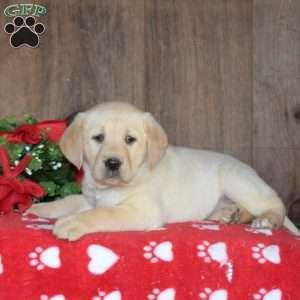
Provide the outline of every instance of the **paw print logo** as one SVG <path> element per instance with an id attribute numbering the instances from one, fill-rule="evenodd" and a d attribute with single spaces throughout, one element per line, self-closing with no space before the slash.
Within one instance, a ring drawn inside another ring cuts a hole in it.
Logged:
<path id="1" fill-rule="evenodd" d="M 173 256 L 172 243 L 168 241 L 157 244 L 158 243 L 154 241 L 150 241 L 148 245 L 144 247 L 144 252 L 145 250 L 144 256 L 145 258 L 150 260 L 151 263 L 156 263 L 160 260 L 162 261 L 169 262 L 173 260 Z"/>
<path id="2" fill-rule="evenodd" d="M 155 288 L 154 288 L 152 292 L 149 294 L 148 294 L 147 298 L 150 300 L 175 300 L 175 296 L 176 292 L 175 289 L 171 288 L 166 289 L 162 291 L 159 290 L 161 289 Z"/>
<path id="3" fill-rule="evenodd" d="M 279 264 L 281 261 L 280 254 L 280 250 L 278 246 L 276 245 L 265 246 L 264 244 L 260 243 L 259 242 L 256 246 L 252 247 L 252 257 L 257 260 L 260 264 L 263 264 L 267 262 L 270 262 L 274 264 Z"/>
<path id="4" fill-rule="evenodd" d="M 213 291 L 209 288 L 205 288 L 201 293 L 200 291 L 199 297 L 200 299 L 217 300 L 227 300 L 228 298 L 228 294 L 226 290 L 222 289 L 217 290 Z"/>
<path id="5" fill-rule="evenodd" d="M 41 247 L 36 247 L 34 251 L 30 253 L 29 254 L 29 262 L 31 266 L 33 266 L 37 268 L 37 270 L 42 270 L 46 267 L 53 268 L 55 269 L 60 268 L 61 264 L 59 254 L 60 252 L 58 247 L 54 246 L 50 247 L 45 250 Z"/>
<path id="6" fill-rule="evenodd" d="M 45 26 L 41 23 L 36 23 L 34 16 L 29 16 L 25 18 L 18 16 L 14 18 L 13 23 L 7 23 L 4 28 L 5 32 L 11 35 L 10 38 L 10 43 L 12 47 L 17 48 L 24 45 L 34 48 L 39 45 L 39 35 L 43 34 L 45 30 Z"/>
<path id="7" fill-rule="evenodd" d="M 98 295 L 92 298 L 92 300 L 121 300 L 121 296 L 122 298 L 120 291 L 114 291 L 107 294 L 107 293 L 99 289 L 98 290 Z"/>
<path id="8" fill-rule="evenodd" d="M 258 293 L 253 294 L 253 299 L 256 300 L 281 300 L 282 298 L 282 293 L 280 289 L 273 289 L 268 292 L 263 288 L 261 288 L 258 292 Z"/>

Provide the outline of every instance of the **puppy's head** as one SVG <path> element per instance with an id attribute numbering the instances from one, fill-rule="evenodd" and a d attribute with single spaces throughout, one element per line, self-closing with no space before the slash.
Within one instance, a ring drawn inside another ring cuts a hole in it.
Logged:
<path id="1" fill-rule="evenodd" d="M 60 147 L 65 155 L 77 168 L 81 168 L 83 163 L 88 166 L 96 183 L 100 186 L 122 186 L 130 183 L 133 178 L 139 173 L 141 166 L 145 164 L 150 169 L 154 168 L 158 163 L 164 154 L 168 145 L 167 136 L 162 128 L 149 113 L 145 113 L 128 104 L 122 103 L 109 102 L 98 106 L 86 112 L 78 114 L 73 122 L 67 129 L 60 142 Z"/>

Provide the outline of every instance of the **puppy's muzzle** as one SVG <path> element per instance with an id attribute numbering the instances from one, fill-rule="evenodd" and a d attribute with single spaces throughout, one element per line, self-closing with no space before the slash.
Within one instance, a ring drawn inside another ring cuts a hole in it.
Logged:
<path id="1" fill-rule="evenodd" d="M 118 158 L 109 158 L 104 161 L 105 166 L 107 169 L 107 170 L 112 172 L 115 173 L 118 171 L 119 171 L 120 167 L 121 167 L 122 163 Z"/>

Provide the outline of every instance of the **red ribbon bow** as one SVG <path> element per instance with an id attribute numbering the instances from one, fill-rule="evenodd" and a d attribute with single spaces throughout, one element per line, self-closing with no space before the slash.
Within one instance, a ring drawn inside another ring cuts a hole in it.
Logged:
<path id="1" fill-rule="evenodd" d="M 36 124 L 25 124 L 20 126 L 13 132 L 0 132 L 0 136 L 3 136 L 7 137 L 9 143 L 21 143 L 23 142 L 29 144 L 39 144 L 42 140 L 42 131 L 47 129 L 47 133 L 50 140 L 54 142 L 58 142 L 66 128 L 66 122 L 62 120 L 48 120 L 46 121 L 40 122 Z"/>
<path id="2" fill-rule="evenodd" d="M 44 191 L 42 187 L 29 179 L 20 180 L 16 177 L 21 174 L 27 166 L 30 161 L 31 161 L 32 157 L 28 155 L 24 156 L 23 158 L 15 168 L 10 168 L 10 164 L 8 155 L 6 149 L 2 146 L 0 146 L 0 162 L 2 169 L 3 174 L 0 178 L 0 212 L 7 213 L 12 211 L 17 204 L 19 209 L 22 213 L 31 206 L 32 202 L 32 197 L 40 198 L 44 196 Z"/>

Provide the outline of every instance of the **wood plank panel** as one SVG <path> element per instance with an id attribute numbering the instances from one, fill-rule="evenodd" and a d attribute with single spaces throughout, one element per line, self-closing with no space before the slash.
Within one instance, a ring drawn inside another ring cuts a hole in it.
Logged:
<path id="1" fill-rule="evenodd" d="M 255 49 L 254 56 L 254 112 L 253 116 L 254 120 L 254 164 L 264 178 L 268 178 L 269 183 L 277 189 L 285 201 L 289 201 L 300 192 L 299 181 L 298 161 L 299 156 L 300 128 L 294 117 L 294 112 L 300 108 L 300 87 L 299 83 L 300 73 L 300 2 L 296 0 L 286 1 L 272 0 L 254 1 L 254 37 Z"/>
<path id="2" fill-rule="evenodd" d="M 75 110 L 83 109 L 99 102 L 117 100 L 132 102 L 143 108 L 144 104 L 144 60 L 144 43 L 143 34 L 144 16 L 143 1 L 138 0 L 84 1 L 67 1 L 44 1 L 48 7 L 48 14 L 40 19 L 47 25 L 47 30 L 41 39 L 40 47 L 33 49 L 25 47 L 18 49 L 12 49 L 8 43 L 8 38 L 5 34 L 1 35 L 0 61 L 2 78 L 0 82 L 0 99 L 2 99 L 1 108 L 3 114 L 14 114 L 18 112 L 30 111 L 39 117 L 57 117 L 64 116 Z"/>
<path id="3" fill-rule="evenodd" d="M 154 113 L 166 128 L 169 134 L 171 142 L 184 145 L 227 152 L 249 162 L 251 161 L 252 115 L 252 13 L 251 1 L 145 1 L 145 55 L 146 77 L 145 89 L 147 105 Z"/>
<path id="4" fill-rule="evenodd" d="M 49 13 L 39 19 L 48 27 L 37 50 L 28 48 L 12 49 L 9 44 L 9 37 L 3 30 L 0 36 L 0 115 L 30 112 L 41 118 L 60 117 L 103 101 L 121 100 L 131 102 L 153 113 L 166 129 L 172 143 L 228 153 L 253 165 L 267 182 L 277 189 L 286 202 L 300 194 L 300 173 L 297 166 L 300 156 L 300 123 L 294 119 L 295 112 L 300 110 L 300 2 L 296 0 L 224 0 L 219 1 L 205 0 L 92 0 L 36 1 L 31 2 L 48 5 Z M 1 11 L 12 1 L 2 0 L 0 6 Z M 1 17 L 0 24 L 1 29 L 10 18 Z"/>
<path id="5" fill-rule="evenodd" d="M 2 15 L 0 21 L 0 94 L 0 102 L 1 116 L 8 115 L 19 115 L 25 112 L 29 112 L 38 113 L 41 108 L 39 107 L 42 103 L 41 95 L 42 95 L 41 67 L 42 61 L 42 47 L 35 49 L 31 49 L 27 47 L 23 47 L 16 49 L 12 48 L 9 43 L 9 35 L 4 32 L 3 28 L 7 22 L 12 22 L 13 18 L 9 18 Z M 5 0 L 0 3 L 1 15 L 6 7 L 13 2 Z M 47 21 L 45 18 L 41 17 L 42 22 L 47 26 Z M 41 4 L 46 3 L 41 1 Z"/>
<path id="6" fill-rule="evenodd" d="M 252 145 L 253 117 L 252 113 L 253 105 L 253 10 L 252 1 L 242 0 L 232 0 L 230 1 L 224 1 L 224 12 L 222 28 L 222 37 L 219 54 L 221 61 L 221 83 L 223 103 L 223 118 L 222 127 L 224 131 L 224 152 L 232 155 L 252 165 Z"/>

